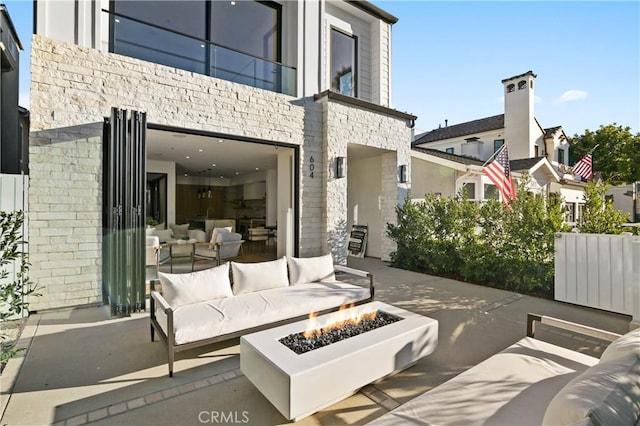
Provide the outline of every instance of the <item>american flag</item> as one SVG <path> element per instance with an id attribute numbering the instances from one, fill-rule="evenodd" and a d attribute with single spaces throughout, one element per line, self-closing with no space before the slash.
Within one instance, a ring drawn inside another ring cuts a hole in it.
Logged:
<path id="1" fill-rule="evenodd" d="M 592 154 L 587 154 L 574 165 L 572 173 L 575 175 L 581 176 L 587 180 L 592 177 Z"/>
<path id="2" fill-rule="evenodd" d="M 510 169 L 507 144 L 505 144 L 492 162 L 482 169 L 483 173 L 494 183 L 502 195 L 503 202 L 508 205 L 510 201 L 516 199 L 515 187 L 514 186 Z"/>

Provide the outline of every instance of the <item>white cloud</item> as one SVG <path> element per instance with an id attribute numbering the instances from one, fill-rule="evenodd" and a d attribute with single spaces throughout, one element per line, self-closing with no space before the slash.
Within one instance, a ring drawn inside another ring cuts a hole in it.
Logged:
<path id="1" fill-rule="evenodd" d="M 553 102 L 556 103 L 564 103 L 578 100 L 586 98 L 588 94 L 586 91 L 578 90 L 566 90 L 560 97 Z"/>

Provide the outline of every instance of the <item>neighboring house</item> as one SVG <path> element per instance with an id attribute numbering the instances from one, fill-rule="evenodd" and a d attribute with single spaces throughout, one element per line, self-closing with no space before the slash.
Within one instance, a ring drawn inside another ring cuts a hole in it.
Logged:
<path id="1" fill-rule="evenodd" d="M 146 112 L 146 163 L 132 166 L 126 178 L 147 180 L 147 202 L 153 198 L 149 189 L 166 188 L 158 204 L 146 209 L 166 225 L 203 219 L 236 217 L 238 227 L 260 222 L 277 228 L 277 255 L 310 256 L 331 252 L 338 263 L 346 262 L 349 229 L 352 224 L 369 225 L 367 255 L 388 259 L 395 246 L 386 235 L 386 222 L 395 222 L 395 207 L 407 194 L 410 183 L 400 182 L 400 172 L 410 166 L 410 142 L 415 116 L 390 108 L 391 28 L 398 19 L 366 1 L 133 1 L 125 0 L 86 2 L 66 1 L 35 1 L 35 34 L 32 40 L 30 205 L 32 278 L 44 288 L 34 307 L 39 309 L 101 302 L 104 296 L 102 267 L 107 260 L 102 248 L 103 181 L 122 178 L 105 169 L 103 126 L 113 107 Z"/>
<path id="2" fill-rule="evenodd" d="M 516 179 L 525 171 L 533 178 L 529 189 L 536 192 L 551 191 L 560 192 L 566 203 L 580 203 L 582 199 L 574 196 L 575 188 L 584 188 L 583 184 L 564 172 L 571 170 L 567 166 L 569 155 L 569 142 L 561 126 L 544 129 L 534 116 L 535 91 L 534 86 L 536 76 L 531 70 L 523 74 L 502 80 L 505 102 L 504 113 L 450 126 L 445 120 L 445 126 L 418 135 L 412 144 L 412 198 L 421 198 L 423 194 L 437 192 L 448 195 L 454 195 L 463 188 L 472 199 L 480 200 L 497 198 L 498 194 L 494 185 L 481 172 L 482 166 L 507 142 L 509 151 L 510 165 Z"/>
<path id="3" fill-rule="evenodd" d="M 610 188 L 606 191 L 606 197 L 612 200 L 613 206 L 616 209 L 624 212 L 629 215 L 629 222 L 634 223 L 640 223 L 640 182 L 635 182 L 633 183 L 621 185 Z"/>
<path id="4" fill-rule="evenodd" d="M 18 175 L 22 173 L 28 173 L 28 159 L 23 129 L 26 123 L 28 130 L 28 111 L 18 106 L 19 90 L 19 51 L 23 49 L 7 9 L 4 5 L 0 5 L 0 36 L 1 58 L 0 93 L 0 173 Z"/>

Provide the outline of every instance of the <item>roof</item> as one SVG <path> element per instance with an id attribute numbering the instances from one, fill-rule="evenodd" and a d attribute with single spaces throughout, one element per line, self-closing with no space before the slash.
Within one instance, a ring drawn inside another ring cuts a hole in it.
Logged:
<path id="1" fill-rule="evenodd" d="M 21 42 L 18 36 L 18 34 L 9 14 L 8 10 L 5 4 L 0 4 L 0 11 L 5 18 L 12 35 L 16 42 L 20 50 L 24 50 Z"/>
<path id="2" fill-rule="evenodd" d="M 436 129 L 428 132 L 412 143 L 412 146 L 468 135 L 504 128 L 504 114 L 501 114 L 493 116 L 479 119 L 467 122 Z"/>
<path id="3" fill-rule="evenodd" d="M 535 157 L 533 158 L 529 158 L 513 160 L 510 161 L 510 166 L 511 170 L 516 171 L 525 171 L 530 169 L 539 162 L 546 157 Z"/>
<path id="4" fill-rule="evenodd" d="M 534 72 L 530 70 L 522 74 L 507 78 L 502 80 L 501 82 L 504 83 L 508 81 L 530 75 L 534 77 L 535 79 L 537 76 L 537 75 L 533 73 Z"/>
<path id="5" fill-rule="evenodd" d="M 420 152 L 442 158 L 448 160 L 467 165 L 476 165 L 481 166 L 485 163 L 483 161 L 470 157 L 453 154 L 446 153 L 446 152 L 434 149 L 418 147 L 412 147 L 412 150 Z"/>
<path id="6" fill-rule="evenodd" d="M 398 18 L 391 14 L 376 6 L 368 1 L 362 0 L 347 0 L 347 2 L 377 18 L 378 18 L 387 23 L 392 25 L 398 22 Z"/>
<path id="7" fill-rule="evenodd" d="M 553 137 L 555 133 L 560 132 L 560 140 L 568 140 L 568 139 L 561 125 L 549 128 L 543 129 L 544 131 L 544 137 L 547 138 Z"/>

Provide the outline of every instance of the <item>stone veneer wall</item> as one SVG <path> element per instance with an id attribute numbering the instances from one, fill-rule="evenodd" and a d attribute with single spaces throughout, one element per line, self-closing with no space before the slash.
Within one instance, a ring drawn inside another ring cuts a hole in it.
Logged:
<path id="1" fill-rule="evenodd" d="M 347 144 L 358 144 L 393 152 L 381 151 L 382 171 L 382 223 L 396 223 L 395 207 L 405 199 L 410 183 L 398 183 L 398 165 L 405 164 L 408 168 L 407 173 L 410 177 L 410 154 L 411 130 L 406 119 L 398 118 L 351 105 L 323 97 L 320 101 L 324 103 L 326 134 L 324 138 L 326 149 L 325 153 L 326 193 L 326 231 L 327 251 L 331 251 L 336 262 L 346 262 L 348 234 L 347 223 L 347 211 L 348 157 L 346 178 L 337 179 L 335 175 L 336 157 L 341 156 L 347 157 Z M 383 260 L 389 260 L 391 252 L 395 250 L 395 243 L 386 236 L 386 225 L 381 230 L 381 254 Z"/>
<path id="2" fill-rule="evenodd" d="M 32 39 L 31 134 L 30 160 L 31 164 L 29 201 L 31 272 L 32 279 L 41 285 L 43 296 L 31 303 L 34 310 L 101 302 L 102 122 L 113 106 L 147 112 L 147 120 L 151 123 L 229 134 L 300 145 L 307 139 L 305 149 L 320 151 L 321 136 L 314 137 L 322 123 L 314 125 L 312 117 L 304 115 L 307 102 L 283 95 L 160 65 L 62 42 L 35 35 Z M 301 254 L 322 254 L 316 226 L 301 227 Z M 305 194 L 310 193 L 311 206 L 318 205 L 317 192 L 303 190 L 300 215 L 305 216 Z M 310 100 L 312 113 L 315 107 Z"/>
<path id="3" fill-rule="evenodd" d="M 101 302 L 102 118 L 109 116 L 111 107 L 145 111 L 149 123 L 249 137 L 300 146 L 300 256 L 320 255 L 331 250 L 339 264 L 346 261 L 346 178 L 335 180 L 335 155 L 346 155 L 347 143 L 357 143 L 395 151 L 383 156 L 383 168 L 394 177 L 383 181 L 384 221 L 395 221 L 395 205 L 401 198 L 402 188 L 395 177 L 398 164 L 409 164 L 410 134 L 406 121 L 322 98 L 318 103 L 310 99 L 299 99 L 160 65 L 62 42 L 35 35 L 32 39 L 31 70 L 32 76 L 31 105 L 29 221 L 30 231 L 31 278 L 42 287 L 43 297 L 35 299 L 32 309 L 44 309 Z M 385 258 L 393 249 L 393 243 L 383 237 L 383 251 Z M 314 176 L 309 175 L 313 164 Z"/>

